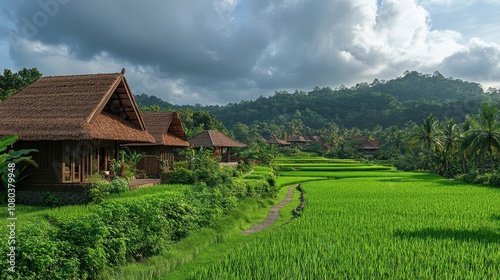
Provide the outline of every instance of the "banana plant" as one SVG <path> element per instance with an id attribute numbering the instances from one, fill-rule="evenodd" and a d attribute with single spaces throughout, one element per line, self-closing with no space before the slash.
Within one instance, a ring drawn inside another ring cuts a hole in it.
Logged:
<path id="1" fill-rule="evenodd" d="M 12 172 L 15 176 L 17 183 L 23 179 L 28 175 L 20 177 L 20 175 L 26 166 L 24 168 L 20 169 L 17 168 L 11 172 L 7 172 L 9 169 L 9 164 L 16 164 L 22 162 L 27 163 L 36 167 L 38 166 L 31 156 L 28 156 L 29 153 L 34 152 L 39 152 L 35 149 L 24 149 L 16 151 L 14 150 L 5 151 L 11 146 L 18 140 L 18 135 L 10 135 L 0 139 L 0 158 L 0 172 L 2 181 L 4 188 L 0 196 L 1 201 L 5 201 L 4 200 L 7 194 L 8 182 L 8 174 Z"/>

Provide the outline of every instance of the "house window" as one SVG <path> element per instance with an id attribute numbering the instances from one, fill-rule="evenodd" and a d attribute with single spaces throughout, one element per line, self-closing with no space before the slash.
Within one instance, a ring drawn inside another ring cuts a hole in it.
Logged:
<path id="1" fill-rule="evenodd" d="M 85 182 L 90 175 L 104 171 L 109 171 L 111 159 L 115 158 L 116 152 L 111 143 L 101 147 L 93 147 L 88 143 L 80 143 L 79 144 L 75 143 L 65 143 L 63 146 L 63 157 L 62 180 L 63 183 L 76 183 Z"/>
<path id="2" fill-rule="evenodd" d="M 81 175 L 82 177 L 82 163 L 81 148 L 75 146 L 70 144 L 64 144 L 63 147 L 63 156 L 62 181 L 67 183 L 78 182 L 82 181 Z"/>
<path id="3" fill-rule="evenodd" d="M 85 145 L 81 147 L 82 167 L 83 181 L 86 181 L 89 175 L 90 177 L 91 173 L 91 147 L 85 146 Z"/>

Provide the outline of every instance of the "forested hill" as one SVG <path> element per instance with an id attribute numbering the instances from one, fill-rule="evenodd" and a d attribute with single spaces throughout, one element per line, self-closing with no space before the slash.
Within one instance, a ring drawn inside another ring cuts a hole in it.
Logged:
<path id="1" fill-rule="evenodd" d="M 438 72 L 431 74 L 424 74 L 406 71 L 403 76 L 387 81 L 375 79 L 371 84 L 365 83 L 360 83 L 350 88 L 344 87 L 333 89 L 327 87 L 321 88 L 317 87 L 309 92 L 297 91 L 290 93 L 284 91 L 276 92 L 270 97 L 260 97 L 254 101 L 242 101 L 236 104 L 230 104 L 223 106 L 188 106 L 193 110 L 205 110 L 215 115 L 224 125 L 230 129 L 238 122 L 248 125 L 263 123 L 279 125 L 287 125 L 293 120 L 300 119 L 304 126 L 316 129 L 328 126 L 332 122 L 347 128 L 354 127 L 370 129 L 378 125 L 385 127 L 395 125 L 400 126 L 410 120 L 418 123 L 432 112 L 440 119 L 453 118 L 457 121 L 463 121 L 466 114 L 476 113 L 479 105 L 482 101 L 489 99 L 499 100 L 498 89 L 486 95 L 479 84 L 451 78 L 445 78 Z M 142 95 L 135 97 L 140 104 L 148 106 L 155 104 L 164 109 L 184 109 L 186 106 L 175 106 L 152 96 Z"/>

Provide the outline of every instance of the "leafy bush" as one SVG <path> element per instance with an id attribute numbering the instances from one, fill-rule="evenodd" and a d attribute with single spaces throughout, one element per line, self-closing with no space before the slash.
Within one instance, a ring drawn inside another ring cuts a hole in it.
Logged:
<path id="1" fill-rule="evenodd" d="M 265 176 L 265 177 L 266 182 L 272 187 L 274 187 L 276 184 L 276 176 L 272 173 L 270 173 Z"/>
<path id="2" fill-rule="evenodd" d="M 174 184 L 178 183 L 181 184 L 194 184 L 197 180 L 197 175 L 194 171 L 181 166 L 176 166 L 174 169 L 169 172 L 168 176 L 165 177 L 164 180 L 165 183 Z"/>
<path id="3" fill-rule="evenodd" d="M 122 178 L 118 178 L 111 181 L 110 192 L 111 193 L 120 193 L 125 192 L 129 190 L 129 186 L 127 180 Z"/>
<path id="4" fill-rule="evenodd" d="M 490 178 L 490 174 L 483 174 L 485 175 L 481 175 L 477 176 L 473 182 L 475 184 L 489 184 Z"/>
<path id="5" fill-rule="evenodd" d="M 471 172 L 457 176 L 457 180 L 467 183 L 473 183 L 475 182 L 478 175 L 477 171 L 471 171 Z"/>
<path id="6" fill-rule="evenodd" d="M 495 173 L 490 176 L 489 183 L 490 185 L 496 187 L 500 187 L 500 174 L 497 172 Z"/>
<path id="7" fill-rule="evenodd" d="M 72 217 L 58 218 L 54 221 L 58 229 L 56 238 L 61 243 L 66 244 L 66 251 L 74 258 L 78 258 L 80 275 L 81 279 L 95 279 L 99 273 L 107 267 L 108 258 L 103 244 L 105 239 L 109 234 L 104 222 L 101 217 L 94 213 L 79 217 Z"/>
<path id="8" fill-rule="evenodd" d="M 101 180 L 90 183 L 90 186 L 87 193 L 90 201 L 96 203 L 100 203 L 104 198 L 110 194 L 111 188 L 111 183 L 105 180 L 101 179 Z"/>
<path id="9" fill-rule="evenodd" d="M 57 196 L 50 192 L 46 192 L 42 200 L 42 205 L 52 207 L 59 206 L 61 205 L 61 201 L 60 200 Z"/>
<path id="10" fill-rule="evenodd" d="M 35 223 L 25 223 L 22 227 L 16 228 L 17 232 L 17 239 L 23 241 L 15 244 L 16 252 L 15 274 L 7 271 L 8 262 L 2 262 L 0 273 L 0 279 L 83 279 L 79 274 L 80 261 L 77 255 L 72 255 L 69 249 L 70 245 L 68 241 L 62 241 L 57 239 L 58 229 L 47 222 L 44 221 Z M 2 255 L 5 256 L 10 252 L 9 246 L 2 246 Z M 8 244 L 6 239 L 2 244 Z"/>

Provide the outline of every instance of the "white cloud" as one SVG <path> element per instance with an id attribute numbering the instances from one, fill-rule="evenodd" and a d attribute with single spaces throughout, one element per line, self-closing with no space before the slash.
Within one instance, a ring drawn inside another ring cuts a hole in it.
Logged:
<path id="1" fill-rule="evenodd" d="M 277 90 L 297 88 L 307 90 L 315 86 L 329 86 L 350 85 L 366 80 L 395 78 L 408 69 L 429 73 L 439 70 L 445 75 L 465 79 L 478 79 L 494 82 L 498 80 L 498 42 L 493 40 L 500 31 L 494 19 L 484 25 L 475 11 L 490 11 L 492 6 L 484 6 L 487 1 L 428 0 L 385 0 L 380 2 L 371 0 L 314 0 L 214 0 L 210 1 L 198 0 L 167 2 L 150 1 L 146 3 L 129 0 L 87 1 L 68 1 L 33 38 L 11 37 L 10 56 L 18 67 L 37 67 L 46 75 L 109 72 L 117 72 L 123 67 L 127 67 L 127 76 L 135 93 L 154 94 L 172 103 L 225 103 L 248 99 Z M 9 22 L 21 32 L 23 21 L 12 22 L 12 18 L 29 18 L 41 8 L 29 0 L 10 2 Z M 468 28 L 459 25 L 457 18 L 468 19 Z M 131 15 L 135 20 L 127 20 Z"/>
<path id="2" fill-rule="evenodd" d="M 444 59 L 439 68 L 451 73 L 459 77 L 468 77 L 478 82 L 483 83 L 485 87 L 499 84 L 500 78 L 500 45 L 484 42 L 477 38 L 472 38 L 468 44 L 460 51 L 455 53 Z"/>

